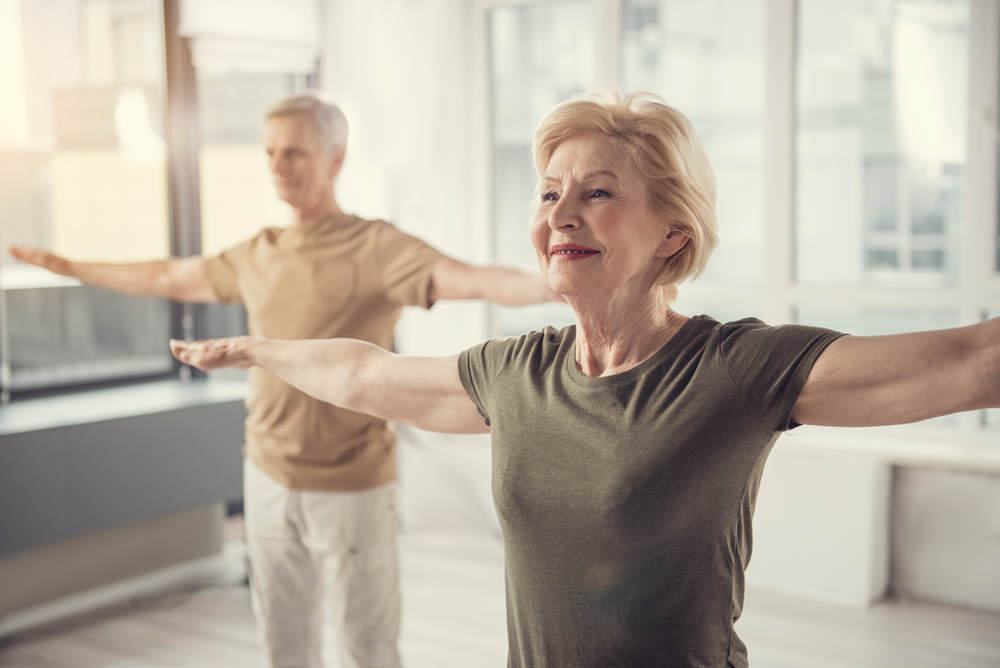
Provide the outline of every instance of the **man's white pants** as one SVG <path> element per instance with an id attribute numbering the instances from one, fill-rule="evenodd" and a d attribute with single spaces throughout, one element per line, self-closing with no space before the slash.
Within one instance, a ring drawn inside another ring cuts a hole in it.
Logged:
<path id="1" fill-rule="evenodd" d="M 249 554 L 252 602 L 264 648 L 274 668 L 321 668 L 321 615 L 324 601 L 340 642 L 342 668 L 397 668 L 401 665 L 397 647 L 400 622 L 400 603 L 396 538 L 395 483 L 357 492 L 325 492 L 290 489 L 278 483 L 247 459 L 244 469 L 244 503 L 246 540 Z"/>

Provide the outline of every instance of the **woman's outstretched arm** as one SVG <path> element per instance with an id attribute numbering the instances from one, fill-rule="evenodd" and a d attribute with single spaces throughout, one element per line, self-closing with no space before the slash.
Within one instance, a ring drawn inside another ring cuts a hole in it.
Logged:
<path id="1" fill-rule="evenodd" d="M 462 386 L 458 371 L 458 356 L 440 357 L 411 357 L 396 355 L 370 343 L 351 339 L 305 340 L 286 341 L 244 336 L 191 342 L 172 340 L 170 344 L 174 356 L 182 362 L 204 370 L 258 366 L 313 397 L 340 407 L 431 431 L 451 433 L 486 433 L 490 430 Z"/>
<path id="2" fill-rule="evenodd" d="M 813 367 L 793 411 L 793 420 L 799 423 L 830 426 L 875 426 L 908 423 L 957 412 L 1000 406 L 1000 317 L 977 324 L 960 328 L 895 335 L 862 337 L 847 336 L 836 340 L 820 355 Z"/>

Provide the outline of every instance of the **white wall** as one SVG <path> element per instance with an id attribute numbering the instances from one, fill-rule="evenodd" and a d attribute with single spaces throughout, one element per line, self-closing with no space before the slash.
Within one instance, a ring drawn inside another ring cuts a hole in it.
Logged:
<path id="1" fill-rule="evenodd" d="M 767 463 L 757 501 L 753 529 L 753 554 L 747 573 L 747 586 L 853 607 L 863 608 L 884 597 L 890 576 L 889 539 L 891 468 L 885 461 L 872 457 L 811 450 L 794 445 L 795 437 L 783 436 L 776 445 Z"/>
<path id="2" fill-rule="evenodd" d="M 971 472 L 902 468 L 896 472 L 893 491 L 894 521 L 892 530 L 893 550 L 892 567 L 894 591 L 916 598 L 1000 612 L 1000 476 Z"/>

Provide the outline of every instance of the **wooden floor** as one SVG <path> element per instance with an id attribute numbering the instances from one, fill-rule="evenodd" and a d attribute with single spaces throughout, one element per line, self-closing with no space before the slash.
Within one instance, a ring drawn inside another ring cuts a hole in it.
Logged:
<path id="1" fill-rule="evenodd" d="M 864 612 L 750 590 L 738 631 L 748 645 L 753 668 L 975 668 L 1000 667 L 1000 615 L 922 603 L 884 603 Z M 128 610 L 119 610 L 34 637 L 21 638 L 0 649 L 0 667 L 13 668 L 263 668 L 266 664 L 258 651 L 247 589 L 237 584 L 228 584 L 188 594 L 178 593 L 134 603 Z M 405 534 L 401 537 L 404 617 L 400 644 L 406 668 L 501 668 L 507 664 L 501 547 L 495 538 L 482 534 L 430 532 Z M 332 646 L 326 654 L 330 668 L 339 666 Z"/>

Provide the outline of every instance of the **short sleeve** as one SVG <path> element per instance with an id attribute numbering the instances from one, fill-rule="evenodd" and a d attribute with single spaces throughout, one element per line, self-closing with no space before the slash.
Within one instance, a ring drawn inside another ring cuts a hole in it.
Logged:
<path id="1" fill-rule="evenodd" d="M 783 431 L 799 426 L 791 421 L 791 413 L 815 361 L 826 347 L 843 334 L 829 329 L 799 325 L 768 326 L 756 320 L 749 319 L 723 325 L 720 329 L 722 354 L 730 376 L 747 401 L 756 409 L 771 428 Z"/>
<path id="2" fill-rule="evenodd" d="M 494 383 L 507 367 L 516 351 L 520 339 L 509 338 L 491 340 L 461 352 L 458 361 L 460 378 L 464 388 L 484 419 L 486 424 L 490 425 L 489 407 Z"/>
<path id="3" fill-rule="evenodd" d="M 212 287 L 220 302 L 225 303 L 234 303 L 243 301 L 239 290 L 239 269 L 246 264 L 254 240 L 248 240 L 217 255 L 208 257 L 203 259 L 203 268 L 206 278 Z"/>
<path id="4" fill-rule="evenodd" d="M 377 252 L 376 257 L 380 267 L 384 293 L 390 302 L 401 305 L 421 306 L 428 309 L 431 305 L 429 295 L 433 267 L 442 256 L 441 253 L 423 241 L 396 228 L 388 223 L 384 223 L 377 236 Z"/>

